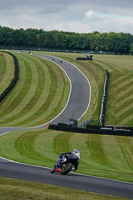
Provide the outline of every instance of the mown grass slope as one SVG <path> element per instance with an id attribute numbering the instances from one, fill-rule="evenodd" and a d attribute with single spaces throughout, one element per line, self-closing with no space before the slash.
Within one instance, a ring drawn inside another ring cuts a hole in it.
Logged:
<path id="1" fill-rule="evenodd" d="M 0 52 L 0 95 L 2 94 L 5 89 L 9 86 L 11 82 L 14 77 L 15 66 L 14 63 L 12 56 L 6 53 Z"/>
<path id="2" fill-rule="evenodd" d="M 19 62 L 19 80 L 18 82 L 10 94 L 3 101 L 0 105 L 0 126 L 38 126 L 43 124 L 53 119 L 56 115 L 60 113 L 66 104 L 68 98 L 70 85 L 68 79 L 62 70 L 57 66 L 51 62 L 43 59 L 39 57 L 31 56 L 27 54 L 15 54 Z"/>
<path id="3" fill-rule="evenodd" d="M 117 55 L 113 56 L 112 55 L 108 56 L 97 56 L 99 62 L 102 64 L 107 66 L 110 72 L 109 94 L 109 95 L 107 107 L 106 124 L 112 125 L 125 126 L 133 126 L 133 113 L 132 115 L 133 108 L 133 81 L 133 57 L 131 56 L 124 56 Z"/>
<path id="4" fill-rule="evenodd" d="M 59 155 L 63 152 L 67 152 L 72 150 L 76 148 L 80 150 L 81 154 L 81 159 L 79 167 L 78 172 L 81 173 L 103 177 L 119 180 L 133 182 L 133 137 L 112 136 L 102 135 L 89 134 L 69 133 L 65 132 L 50 130 L 44 130 L 34 129 L 32 130 L 18 131 L 9 133 L 0 137 L 0 156 L 13 160 L 25 163 L 28 163 L 41 166 L 50 167 L 56 163 Z"/>

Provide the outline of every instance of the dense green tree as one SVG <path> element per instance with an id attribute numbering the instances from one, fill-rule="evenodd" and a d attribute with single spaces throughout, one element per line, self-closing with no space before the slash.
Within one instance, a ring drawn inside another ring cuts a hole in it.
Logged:
<path id="1" fill-rule="evenodd" d="M 9 44 L 13 43 L 13 41 L 12 34 L 13 30 L 7 27 L 1 27 L 0 25 L 0 44 L 3 45 L 11 45 Z"/>
<path id="2" fill-rule="evenodd" d="M 24 41 L 25 36 L 24 31 L 25 30 L 22 29 L 18 30 L 14 30 L 12 33 L 13 38 L 14 42 L 14 45 L 17 46 L 25 46 Z"/>
<path id="3" fill-rule="evenodd" d="M 83 51 L 83 50 L 99 52 L 110 52 L 118 54 L 127 54 L 131 52 L 132 54 L 133 35 L 132 35 L 128 33 L 117 33 L 113 32 L 107 33 L 101 33 L 97 31 L 95 31 L 91 33 L 86 34 L 82 34 L 71 32 L 66 32 L 54 30 L 52 31 L 44 31 L 43 29 L 37 30 L 39 29 L 16 29 L 16 30 L 6 27 L 1 27 L 0 25 L 0 45 L 13 46 L 17 48 L 18 47 L 34 47 L 39 49 L 43 48 L 47 49 L 50 48 L 54 49 L 71 50 L 78 50 Z"/>
<path id="4" fill-rule="evenodd" d="M 133 42 L 130 47 L 130 53 L 132 53 L 133 55 Z"/>

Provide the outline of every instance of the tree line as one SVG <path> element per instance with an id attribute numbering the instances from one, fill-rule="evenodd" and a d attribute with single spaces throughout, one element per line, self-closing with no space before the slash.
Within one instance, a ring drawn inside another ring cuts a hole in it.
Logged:
<path id="1" fill-rule="evenodd" d="M 97 31 L 95 31 L 91 33 L 82 33 L 66 32 L 54 30 L 52 31 L 46 31 L 42 29 L 34 29 L 30 28 L 25 30 L 21 28 L 19 29 L 13 29 L 8 27 L 4 27 L 0 26 L 0 46 L 5 45 L 11 47 L 15 46 L 20 47 L 31 47 L 42 49 L 52 49 L 71 50 L 75 50 L 95 52 L 106 52 L 126 54 L 133 53 L 133 35 L 129 33 L 122 33 L 124 32 L 117 33 L 113 32 L 107 33 L 101 33 Z"/>

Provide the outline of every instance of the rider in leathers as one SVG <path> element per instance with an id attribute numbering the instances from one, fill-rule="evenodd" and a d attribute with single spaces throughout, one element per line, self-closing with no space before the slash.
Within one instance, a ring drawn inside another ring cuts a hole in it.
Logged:
<path id="1" fill-rule="evenodd" d="M 67 154 L 68 155 L 69 155 L 74 158 L 75 158 L 75 160 L 74 169 L 72 170 L 76 171 L 78 169 L 78 165 L 80 160 L 80 154 L 79 150 L 75 149 L 75 150 L 68 152 L 62 153 L 59 157 L 58 161 L 57 162 L 57 166 L 56 164 L 57 168 L 60 168 L 60 163 L 63 162 L 63 157 L 64 155 L 67 160 L 68 158 Z"/>

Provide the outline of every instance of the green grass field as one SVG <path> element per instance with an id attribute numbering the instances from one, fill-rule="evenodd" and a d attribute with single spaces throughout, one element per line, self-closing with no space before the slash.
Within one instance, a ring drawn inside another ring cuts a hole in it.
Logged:
<path id="1" fill-rule="evenodd" d="M 92 175 L 113 179 L 126 181 L 133 182 L 133 137 L 99 135 L 91 134 L 84 134 L 56 131 L 52 130 L 48 130 L 32 129 L 33 130 L 18 131 L 12 132 L 7 134 L 0 137 L 0 156 L 24 163 L 29 163 L 35 165 L 43 166 L 48 167 L 52 167 L 57 161 L 59 155 L 63 152 L 67 152 L 72 150 L 76 148 L 80 150 L 81 154 L 81 159 L 78 171 L 76 172 Z"/>
<path id="2" fill-rule="evenodd" d="M 0 126 L 38 126 L 43 124 L 49 121 L 55 117 L 60 113 L 66 104 L 68 98 L 70 85 L 68 79 L 62 70 L 57 66 L 51 62 L 43 59 L 39 57 L 31 56 L 27 54 L 18 54 L 14 54 L 17 58 L 19 62 L 20 69 L 19 80 L 16 85 L 7 97 L 3 101 L 0 105 Z"/>

